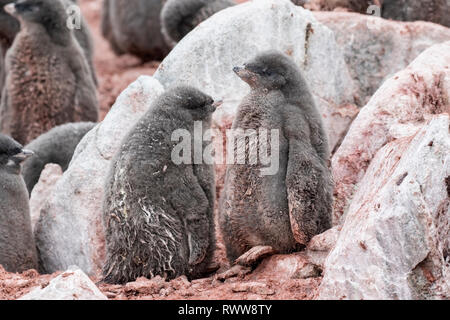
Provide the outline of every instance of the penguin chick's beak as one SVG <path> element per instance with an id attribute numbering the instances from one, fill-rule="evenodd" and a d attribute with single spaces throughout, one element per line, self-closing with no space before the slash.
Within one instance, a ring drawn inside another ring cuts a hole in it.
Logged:
<path id="1" fill-rule="evenodd" d="M 212 105 L 214 109 L 216 109 L 220 107 L 223 103 L 223 100 L 218 100 L 220 101 L 215 101 Z"/>
<path id="2" fill-rule="evenodd" d="M 20 163 L 24 161 L 30 157 L 34 155 L 34 152 L 30 150 L 22 149 L 21 152 L 13 156 L 14 160 Z"/>
<path id="3" fill-rule="evenodd" d="M 255 78 L 256 76 L 256 74 L 248 69 L 244 66 L 240 66 L 242 67 L 234 67 L 233 70 L 241 79 L 247 82 L 250 80 Z"/>
<path id="4" fill-rule="evenodd" d="M 4 10 L 9 14 L 13 16 L 17 15 L 16 14 L 16 10 L 15 5 L 14 3 L 9 3 L 11 4 L 8 4 L 4 6 Z"/>

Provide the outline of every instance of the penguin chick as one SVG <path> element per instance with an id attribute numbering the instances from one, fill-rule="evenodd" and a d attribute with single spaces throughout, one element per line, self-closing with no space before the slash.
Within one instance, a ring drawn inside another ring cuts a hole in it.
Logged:
<path id="1" fill-rule="evenodd" d="M 75 39 L 71 30 L 66 27 L 67 14 L 61 1 L 47 0 L 20 0 L 5 7 L 8 12 L 20 20 L 21 28 L 6 56 L 6 71 L 7 75 L 0 106 L 0 130 L 4 133 L 9 134 L 22 144 L 26 144 L 43 133 L 58 125 L 70 122 L 89 121 L 97 122 L 98 116 L 98 104 L 94 82 L 88 64 L 79 44 Z"/>
<path id="2" fill-rule="evenodd" d="M 13 0 L 0 0 L 0 98 L 1 100 L 2 91 L 4 84 L 5 76 L 6 78 L 5 71 L 4 58 L 8 49 L 11 45 L 13 41 L 15 36 L 19 30 L 20 26 L 18 21 L 10 15 L 4 10 L 4 6 Z"/>
<path id="3" fill-rule="evenodd" d="M 243 265 L 249 265 L 259 259 L 255 256 L 258 251 L 264 254 L 268 252 L 289 253 L 308 243 L 311 237 L 331 227 L 332 190 L 331 176 L 327 164 L 329 156 L 327 139 L 323 129 L 321 119 L 306 81 L 297 66 L 286 56 L 277 52 L 272 51 L 262 53 L 242 67 L 233 68 L 237 75 L 251 87 L 251 93 L 244 98 L 238 109 L 232 128 L 237 132 L 236 139 L 245 138 L 245 131 L 252 130 L 259 133 L 261 129 L 278 132 L 278 139 L 272 133 L 269 138 L 259 137 L 259 142 L 267 141 L 267 150 L 271 150 L 271 158 L 278 163 L 278 171 L 263 175 L 261 169 L 265 168 L 260 159 L 252 164 L 229 164 L 227 168 L 224 189 L 219 207 L 219 221 L 230 262 L 237 262 Z M 234 155 L 243 153 L 250 158 L 249 151 L 238 149 L 237 144 L 228 147 L 234 149 Z M 250 258 L 251 262 L 246 264 L 245 257 Z"/>
<path id="4" fill-rule="evenodd" d="M 106 237 L 107 258 L 103 271 L 105 281 L 109 283 L 126 283 L 140 277 L 153 277 L 158 275 L 170 280 L 182 274 L 195 279 L 205 273 L 214 253 L 215 243 L 213 211 L 214 205 L 214 174 L 212 165 L 202 164 L 194 164 L 192 152 L 186 150 L 181 153 L 188 159 L 180 164 L 172 160 L 174 149 L 178 144 L 171 136 L 180 131 L 194 137 L 194 122 L 200 123 L 205 130 L 210 128 L 211 115 L 214 110 L 213 101 L 210 97 L 191 87 L 177 87 L 162 94 L 124 139 L 120 150 L 113 160 L 106 182 L 103 220 Z M 194 141 L 184 141 L 189 149 Z M 200 139 L 203 133 L 199 131 Z"/>
<path id="5" fill-rule="evenodd" d="M 236 4 L 233 0 L 168 0 L 164 5 L 161 14 L 162 32 L 167 43 L 172 47 L 178 42 L 187 34 L 199 24 L 217 12 Z"/>
<path id="6" fill-rule="evenodd" d="M 160 14 L 164 0 L 104 0 L 103 4 L 102 19 L 101 27 L 103 36 L 108 40 L 114 52 L 118 55 L 122 55 L 128 53 L 139 57 L 142 61 L 157 60 L 161 60 L 167 55 L 170 50 L 161 32 Z"/>
<path id="7" fill-rule="evenodd" d="M 1 83 L 1 70 L 5 68 L 1 62 L 2 61 L 6 53 L 20 29 L 19 21 L 4 10 L 4 6 L 14 2 L 14 0 L 0 0 L 0 98 L 1 96 L 1 90 L 3 87 Z M 83 16 L 81 16 L 80 27 L 73 30 L 76 38 L 83 50 L 91 70 L 94 82 L 97 86 L 97 79 L 95 70 L 93 64 L 93 43 L 90 29 Z M 62 0 L 63 3 L 66 10 L 72 5 L 77 4 L 77 0 Z"/>
<path id="8" fill-rule="evenodd" d="M 37 254 L 34 239 L 31 228 L 31 224 L 28 195 L 24 181 L 20 173 L 21 168 L 21 164 L 26 158 L 30 157 L 33 153 L 24 149 L 21 145 L 12 139 L 4 135 L 0 134 L 0 264 L 9 272 L 22 272 L 31 269 L 37 269 Z"/>
<path id="9" fill-rule="evenodd" d="M 63 171 L 66 171 L 72 159 L 75 150 L 82 138 L 92 129 L 98 124 L 90 122 L 80 122 L 78 123 L 70 123 L 55 127 L 48 132 L 40 136 L 24 147 L 34 152 L 34 156 L 24 162 L 22 172 L 23 177 L 30 195 L 35 185 L 39 180 L 42 171 L 46 164 L 52 163 L 57 164 L 61 167 Z"/>

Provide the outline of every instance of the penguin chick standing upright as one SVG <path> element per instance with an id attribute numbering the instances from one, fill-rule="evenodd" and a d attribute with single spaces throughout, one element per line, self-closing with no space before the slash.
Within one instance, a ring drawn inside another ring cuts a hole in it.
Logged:
<path id="1" fill-rule="evenodd" d="M 123 283 L 132 281 L 139 277 L 153 277 L 158 275 L 170 280 L 182 274 L 194 279 L 205 273 L 213 255 L 215 247 L 215 241 L 213 211 L 214 205 L 214 173 L 212 165 L 193 162 L 193 152 L 182 150 L 186 161 L 179 162 L 172 158 L 179 141 L 174 141 L 173 134 L 180 131 L 186 133 L 195 139 L 194 127 L 199 124 L 205 130 L 210 128 L 211 115 L 214 110 L 213 99 L 192 87 L 179 87 L 169 90 L 160 96 L 125 138 L 121 148 L 113 160 L 106 182 L 103 220 L 106 237 L 107 258 L 103 271 L 105 281 L 109 283 Z M 183 140 L 190 150 L 193 143 Z M 203 138 L 202 130 L 196 134 Z"/>
<path id="2" fill-rule="evenodd" d="M 247 266 L 255 262 L 259 250 L 264 253 L 271 252 L 288 253 L 297 249 L 297 244 L 306 245 L 313 236 L 331 227 L 332 193 L 332 180 L 327 164 L 330 155 L 327 140 L 320 117 L 307 84 L 298 67 L 286 56 L 278 52 L 270 51 L 261 54 L 244 66 L 233 68 L 237 75 L 251 87 L 251 93 L 243 99 L 232 126 L 233 130 L 276 130 L 280 134 L 277 142 L 272 134 L 270 139 L 265 140 L 260 136 L 259 141 L 268 141 L 268 150 L 277 145 L 270 157 L 278 159 L 278 172 L 265 175 L 261 174 L 263 166 L 260 160 L 252 164 L 228 164 L 222 198 L 220 204 L 220 224 L 229 260 Z M 238 149 L 237 144 L 228 147 L 235 150 L 234 154 L 247 153 Z M 235 139 L 246 138 L 238 133 Z"/>
<path id="3" fill-rule="evenodd" d="M 19 22 L 15 18 L 10 15 L 4 10 L 4 6 L 13 0 L 0 0 L 0 98 L 1 100 L 2 91 L 6 75 L 5 74 L 5 68 L 4 61 L 6 53 L 13 41 L 15 36 L 20 29 Z"/>
<path id="4" fill-rule="evenodd" d="M 66 25 L 67 16 L 63 3 L 58 0 L 20 0 L 6 6 L 5 9 L 19 20 L 21 28 L 6 56 L 6 78 L 0 106 L 0 128 L 1 132 L 8 134 L 21 143 L 25 144 L 55 126 L 69 122 L 88 121 L 96 122 L 98 118 L 98 104 L 95 85 L 86 59 L 72 32 Z"/>
<path id="5" fill-rule="evenodd" d="M 173 47 L 187 34 L 199 24 L 217 12 L 236 4 L 233 0 L 168 0 L 164 5 L 161 14 L 162 32 L 165 38 L 167 44 Z"/>
<path id="6" fill-rule="evenodd" d="M 3 86 L 2 83 L 2 78 L 4 81 L 4 74 L 2 75 L 2 70 L 4 70 L 4 66 L 3 62 L 6 52 L 12 44 L 13 40 L 20 29 L 19 21 L 5 11 L 4 6 L 14 2 L 14 0 L 0 0 L 0 98 Z M 74 33 L 77 40 L 82 48 L 90 67 L 95 84 L 97 84 L 97 79 L 95 70 L 93 64 L 93 47 L 92 36 L 89 27 L 84 18 L 80 15 L 80 24 L 79 28 L 75 28 Z M 77 0 L 62 0 L 63 4 L 66 9 L 75 4 L 77 4 Z"/>
<path id="7" fill-rule="evenodd" d="M 22 146 L 12 139 L 4 135 L 0 134 L 0 264 L 9 272 L 22 272 L 31 269 L 37 269 L 37 254 L 33 235 L 31 227 L 28 194 L 25 184 L 20 173 L 21 169 L 21 163 L 27 158 L 33 154 L 31 151 L 24 150 Z"/>
<path id="8" fill-rule="evenodd" d="M 38 182 L 40 175 L 46 164 L 53 163 L 59 165 L 63 171 L 66 171 L 72 159 L 75 149 L 87 132 L 88 132 L 98 124 L 90 122 L 82 122 L 78 123 L 70 123 L 55 127 L 48 132 L 31 141 L 25 148 L 34 152 L 34 156 L 24 162 L 22 172 L 28 191 L 30 195 L 36 183 Z"/>

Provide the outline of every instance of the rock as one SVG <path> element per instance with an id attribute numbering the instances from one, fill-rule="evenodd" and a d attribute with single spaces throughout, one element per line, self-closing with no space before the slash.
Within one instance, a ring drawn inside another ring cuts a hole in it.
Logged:
<path id="1" fill-rule="evenodd" d="M 267 296 L 274 295 L 275 291 L 267 286 L 267 284 L 258 282 L 246 282 L 242 283 L 238 283 L 233 285 L 232 287 L 232 291 L 237 293 L 242 292 L 251 293 L 259 295 L 263 295 Z"/>
<path id="2" fill-rule="evenodd" d="M 450 174 L 450 149 L 449 118 L 448 114 L 436 116 L 416 134 L 410 137 L 403 137 L 389 143 L 377 152 L 360 184 L 350 207 L 337 243 L 325 263 L 325 273 L 319 292 L 319 299 L 422 299 L 449 298 L 450 288 L 449 276 L 450 204 L 447 185 Z"/>
<path id="3" fill-rule="evenodd" d="M 51 194 L 53 187 L 62 176 L 63 174 L 61 167 L 59 165 L 50 163 L 46 165 L 44 169 L 41 173 L 40 179 L 33 189 L 30 199 L 30 209 L 31 221 L 33 232 L 36 224 L 38 222 L 41 210 L 45 202 Z"/>
<path id="4" fill-rule="evenodd" d="M 350 202 L 356 186 L 361 180 L 376 153 L 388 143 L 399 138 L 411 136 L 421 129 L 433 115 L 443 113 L 450 113 L 450 41 L 429 48 L 413 61 L 408 67 L 385 82 L 361 111 L 353 123 L 346 137 L 332 159 L 332 166 L 335 183 L 335 197 L 334 224 L 342 223 L 342 217 Z"/>
<path id="5" fill-rule="evenodd" d="M 54 279 L 44 288 L 37 288 L 20 298 L 19 300 L 108 300 L 106 296 L 99 290 L 86 274 L 81 271 L 78 267 L 71 267 L 66 271 Z"/>
<path id="6" fill-rule="evenodd" d="M 251 279 L 258 280 L 270 279 L 285 282 L 291 279 L 303 279 L 320 276 L 321 270 L 315 265 L 311 263 L 303 253 L 293 253 L 295 254 L 283 255 L 274 255 L 264 260 L 253 272 L 250 276 Z"/>
<path id="7" fill-rule="evenodd" d="M 124 292 L 128 295 L 136 295 L 138 294 L 143 295 L 147 295 L 158 294 L 164 288 L 168 287 L 169 283 L 165 281 L 162 277 L 158 276 L 151 279 L 144 278 L 142 277 L 133 282 L 127 283 L 124 287 Z"/>
<path id="8" fill-rule="evenodd" d="M 40 255 L 42 272 L 51 273 L 58 270 L 64 270 L 71 265 L 77 265 L 86 273 L 90 275 L 99 274 L 102 266 L 105 253 L 105 243 L 102 220 L 103 187 L 111 159 L 120 146 L 122 138 L 163 90 L 158 81 L 150 77 L 142 76 L 128 87 L 119 97 L 104 121 L 99 124 L 84 137 L 77 148 L 68 169 L 58 181 L 44 205 L 36 228 L 35 235 Z"/>
<path id="9" fill-rule="evenodd" d="M 343 48 L 346 61 L 352 76 L 359 84 L 358 100 L 360 105 L 365 105 L 370 98 L 383 82 L 395 73 L 403 69 L 421 53 L 432 45 L 450 40 L 450 29 L 432 23 L 420 22 L 403 22 L 391 21 L 376 17 L 354 13 L 336 12 L 313 12 L 316 19 L 334 31 L 337 43 Z"/>
<path id="10" fill-rule="evenodd" d="M 342 52 L 336 43 L 333 32 L 318 22 L 310 12 L 286 0 L 259 0 L 245 3 L 222 10 L 202 23 L 185 37 L 178 44 L 160 65 L 154 76 L 166 87 L 181 83 L 192 85 L 224 102 L 223 106 L 214 115 L 214 119 L 219 128 L 225 123 L 229 123 L 234 117 L 237 107 L 242 99 L 249 91 L 248 85 L 238 78 L 232 70 L 234 66 L 245 63 L 261 51 L 275 49 L 288 54 L 304 72 L 317 102 L 318 107 L 324 119 L 325 126 L 329 134 L 331 149 L 335 146 L 346 132 L 350 123 L 359 110 L 354 104 L 355 85 L 347 69 Z"/>
<path id="11" fill-rule="evenodd" d="M 323 268 L 325 263 L 325 261 L 331 251 L 335 246 L 337 242 L 342 226 L 339 225 L 332 228 L 312 238 L 307 247 L 306 254 L 310 262 Z"/>
<path id="12" fill-rule="evenodd" d="M 383 0 L 382 14 L 383 18 L 406 21 L 414 21 L 419 20 L 428 21 L 444 25 L 445 26 L 450 27 L 450 4 L 448 0 Z"/>

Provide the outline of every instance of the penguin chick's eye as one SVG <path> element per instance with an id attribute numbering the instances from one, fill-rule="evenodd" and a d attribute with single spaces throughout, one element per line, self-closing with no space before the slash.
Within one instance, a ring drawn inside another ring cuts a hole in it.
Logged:
<path id="1" fill-rule="evenodd" d="M 272 76 L 272 72 L 270 70 L 266 69 L 262 69 L 258 72 L 261 76 L 265 76 L 269 77 Z"/>
<path id="2" fill-rule="evenodd" d="M 31 12 L 36 12 L 40 10 L 39 6 L 38 5 L 33 3 L 29 3 L 28 1 L 17 1 L 15 5 L 17 11 L 22 13 Z"/>

